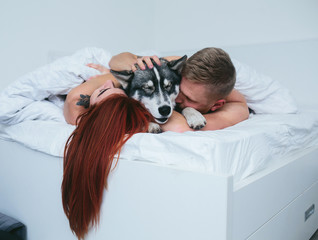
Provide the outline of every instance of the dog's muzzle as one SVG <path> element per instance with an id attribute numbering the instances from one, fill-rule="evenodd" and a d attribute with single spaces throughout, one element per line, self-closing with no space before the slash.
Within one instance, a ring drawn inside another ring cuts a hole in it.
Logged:
<path id="1" fill-rule="evenodd" d="M 156 122 L 159 124 L 163 124 L 167 122 L 168 118 L 155 118 Z"/>
<path id="2" fill-rule="evenodd" d="M 158 110 L 160 114 L 163 117 L 161 118 L 155 118 L 156 120 L 159 124 L 163 124 L 163 123 L 167 122 L 168 118 L 171 114 L 171 110 L 172 110 L 170 106 L 166 105 L 159 107 Z"/>

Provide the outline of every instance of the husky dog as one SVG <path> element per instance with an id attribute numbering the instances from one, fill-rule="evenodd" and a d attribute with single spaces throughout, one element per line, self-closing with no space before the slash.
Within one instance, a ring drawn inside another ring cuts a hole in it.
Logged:
<path id="1" fill-rule="evenodd" d="M 160 124 L 164 124 L 172 114 L 175 107 L 175 100 L 179 92 L 179 87 L 181 79 L 181 70 L 187 58 L 186 55 L 179 59 L 172 61 L 168 61 L 160 57 L 161 66 L 157 65 L 156 62 L 152 61 L 154 67 L 150 70 L 147 65 L 145 70 L 141 70 L 136 64 L 137 69 L 135 72 L 131 71 L 117 71 L 111 70 L 111 72 L 116 78 L 119 81 L 127 95 L 141 102 L 152 115 L 157 123 L 151 123 L 147 132 L 157 133 L 161 132 Z M 186 108 L 187 110 L 182 112 L 188 122 L 189 126 L 195 129 L 201 129 L 205 124 L 205 118 L 199 112 L 192 108 Z"/>

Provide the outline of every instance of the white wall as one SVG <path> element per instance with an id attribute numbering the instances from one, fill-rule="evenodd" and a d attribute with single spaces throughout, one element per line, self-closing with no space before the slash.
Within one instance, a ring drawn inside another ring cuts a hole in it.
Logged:
<path id="1" fill-rule="evenodd" d="M 225 46 L 287 41 L 318 38 L 318 0 L 226 0 L 222 1 L 214 0 L 199 0 L 191 1 L 177 0 L 173 1 L 169 0 L 156 1 L 156 10 L 155 29 L 163 29 L 163 34 L 159 31 L 155 31 L 155 45 L 158 50 L 173 50 L 188 49 L 194 47 L 201 48 L 209 46 Z M 165 12 L 163 16 L 158 13 Z"/>
<path id="2" fill-rule="evenodd" d="M 188 49 L 197 49 L 208 46 L 230 46 L 318 38 L 318 0 L 312 0 L 239 0 L 227 0 L 223 1 L 213 0 L 198 0 L 194 1 L 178 0 L 162 0 L 158 1 L 136 0 L 132 1 L 128 0 L 56 0 L 52 1 L 44 0 L 14 0 L 1 2 L 0 17 L 0 66 L 1 71 L 0 90 L 21 75 L 47 63 L 49 53 L 53 51 L 59 55 L 70 53 L 80 48 L 90 46 L 103 47 L 115 53 L 123 51 L 137 51 L 151 49 L 162 51 L 170 51 Z"/>
<path id="3" fill-rule="evenodd" d="M 153 43 L 152 39 L 153 31 L 153 8 L 151 4 L 144 0 L 126 0 L 122 1 L 118 0 L 89 0 L 30 0 L 26 1 L 22 0 L 16 0 L 8 1 L 0 0 L 0 67 L 1 71 L 0 86 L 0 90 L 18 77 L 34 69 L 47 63 L 49 52 L 57 52 L 57 55 L 69 54 L 83 47 L 103 47 L 109 49 L 114 53 L 126 50 L 133 51 L 153 48 Z"/>

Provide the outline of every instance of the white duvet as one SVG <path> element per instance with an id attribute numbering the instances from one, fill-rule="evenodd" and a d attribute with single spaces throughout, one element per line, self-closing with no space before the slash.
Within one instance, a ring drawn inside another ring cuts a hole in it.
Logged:
<path id="1" fill-rule="evenodd" d="M 226 175 L 233 175 L 237 181 L 242 179 L 262 168 L 273 159 L 277 159 L 301 148 L 307 148 L 318 144 L 318 114 L 314 112 L 302 112 L 298 113 L 294 103 L 287 90 L 278 83 L 267 77 L 258 74 L 247 66 L 234 61 L 237 72 L 237 79 L 236 88 L 244 94 L 247 99 L 249 107 L 261 114 L 252 115 L 249 119 L 234 126 L 218 131 L 204 131 L 181 133 L 166 132 L 161 134 L 154 134 L 142 133 L 134 135 L 125 145 L 121 154 L 121 159 L 147 162 L 175 168 Z M 107 66 L 111 56 L 106 50 L 95 48 L 86 48 L 70 56 L 62 58 L 22 77 L 5 89 L 0 95 L 0 138 L 16 141 L 36 150 L 55 156 L 63 156 L 64 144 L 75 127 L 65 122 L 62 111 L 63 101 L 58 97 L 65 94 L 91 76 L 99 73 L 95 70 L 86 66 L 87 63 L 97 63 Z"/>

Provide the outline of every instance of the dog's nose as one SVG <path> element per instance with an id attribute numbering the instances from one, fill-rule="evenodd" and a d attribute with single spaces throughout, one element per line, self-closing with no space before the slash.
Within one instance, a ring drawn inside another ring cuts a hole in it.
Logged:
<path id="1" fill-rule="evenodd" d="M 171 111 L 171 107 L 166 105 L 164 106 L 158 108 L 160 109 L 158 109 L 160 114 L 163 116 L 168 116 L 169 115 Z"/>

